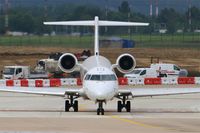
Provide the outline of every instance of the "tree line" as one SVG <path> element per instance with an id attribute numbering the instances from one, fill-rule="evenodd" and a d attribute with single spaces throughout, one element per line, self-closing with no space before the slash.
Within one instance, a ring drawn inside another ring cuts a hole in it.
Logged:
<path id="1" fill-rule="evenodd" d="M 14 7 L 9 10 L 9 31 L 18 31 L 25 32 L 33 34 L 40 34 L 49 33 L 53 30 L 52 27 L 42 25 L 44 21 L 56 21 L 79 20 L 83 20 L 94 19 L 94 16 L 98 16 L 102 19 L 110 20 L 125 21 L 132 21 L 149 22 L 150 26 L 147 28 L 132 28 L 131 32 L 146 33 L 155 33 L 159 29 L 167 29 L 167 33 L 174 33 L 178 31 L 176 30 L 181 30 L 185 32 L 190 32 L 196 29 L 200 29 L 200 10 L 196 7 L 191 7 L 187 12 L 183 13 L 178 12 L 174 9 L 170 8 L 166 8 L 160 11 L 160 14 L 157 16 L 149 16 L 136 12 L 132 11 L 128 2 L 124 0 L 119 6 L 117 10 L 103 9 L 97 6 L 77 5 L 69 4 L 57 6 L 48 6 L 46 10 L 42 6 L 26 7 Z M 102 30 L 101 32 L 111 33 L 116 32 L 126 33 L 127 29 L 115 28 L 109 27 L 108 30 Z M 0 33 L 3 34 L 5 33 L 5 16 L 2 14 L 0 17 Z M 55 31 L 61 31 L 66 30 L 66 28 L 57 27 Z M 80 31 L 85 32 L 85 30 L 80 27 Z M 189 24 L 189 19 L 191 19 L 191 24 Z"/>

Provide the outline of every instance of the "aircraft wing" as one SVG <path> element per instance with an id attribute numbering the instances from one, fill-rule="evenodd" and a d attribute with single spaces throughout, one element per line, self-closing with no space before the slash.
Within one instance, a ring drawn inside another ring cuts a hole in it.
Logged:
<path id="1" fill-rule="evenodd" d="M 196 93 L 200 93 L 200 88 L 130 88 L 126 89 L 119 89 L 117 96 L 129 95 L 133 97 L 139 97 L 154 96 L 171 95 L 185 94 Z"/>
<path id="2" fill-rule="evenodd" d="M 50 87 L 41 87 L 43 88 L 36 87 L 38 88 L 34 87 L 2 87 L 1 86 L 0 91 L 7 92 L 23 93 L 30 94 L 44 95 L 59 96 L 64 97 L 65 95 L 74 94 L 79 95 L 79 96 L 83 95 L 83 89 L 79 88 L 66 88 Z"/>

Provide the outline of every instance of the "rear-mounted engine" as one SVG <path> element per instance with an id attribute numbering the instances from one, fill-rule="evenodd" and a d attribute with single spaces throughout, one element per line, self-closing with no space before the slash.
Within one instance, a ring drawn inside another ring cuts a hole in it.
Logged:
<path id="1" fill-rule="evenodd" d="M 130 73 L 135 68 L 136 64 L 135 58 L 131 55 L 129 54 L 123 54 L 118 57 L 116 62 L 117 68 L 120 72 L 125 73 Z"/>
<path id="2" fill-rule="evenodd" d="M 68 73 L 73 72 L 76 67 L 78 63 L 78 61 L 76 57 L 74 57 L 76 56 L 70 53 L 66 53 L 64 54 L 59 58 L 58 65 L 62 71 Z"/>

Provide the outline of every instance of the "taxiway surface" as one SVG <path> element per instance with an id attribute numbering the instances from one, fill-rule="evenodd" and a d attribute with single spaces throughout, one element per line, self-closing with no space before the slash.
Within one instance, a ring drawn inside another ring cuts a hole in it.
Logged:
<path id="1" fill-rule="evenodd" d="M 80 112 L 64 112 L 64 99 L 59 97 L 42 96 L 22 94 L 8 93 L 0 92 L 0 133 L 62 133 L 123 133 L 121 132 L 131 133 L 135 132 L 138 133 L 142 132 L 155 133 L 163 133 L 196 132 L 200 132 L 200 94 L 175 95 L 173 96 L 148 97 L 144 98 L 135 98 L 132 102 L 132 109 L 131 113 L 124 112 L 120 113 L 116 112 L 117 101 L 116 99 L 110 102 L 105 105 L 105 111 L 106 111 L 104 116 L 97 116 L 96 111 L 97 105 L 90 101 L 85 101 L 79 98 L 79 108 Z"/>

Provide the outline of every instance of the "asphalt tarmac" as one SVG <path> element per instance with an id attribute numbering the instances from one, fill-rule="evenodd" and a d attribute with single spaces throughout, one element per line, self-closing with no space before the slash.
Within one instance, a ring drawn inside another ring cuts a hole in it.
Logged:
<path id="1" fill-rule="evenodd" d="M 120 113 L 117 112 L 117 98 L 103 106 L 105 109 L 105 116 L 96 116 L 96 110 L 97 106 L 94 102 L 81 99 L 79 99 L 79 112 L 64 112 L 64 99 L 60 97 L 41 96 L 24 94 L 8 93 L 0 92 L 0 133 L 124 133 L 142 133 L 146 132 L 151 133 L 178 133 L 182 132 L 187 133 L 200 133 L 200 94 L 175 95 L 171 96 L 148 97 L 144 98 L 137 98 L 133 99 L 131 104 L 132 108 L 131 113 L 124 112 Z"/>

